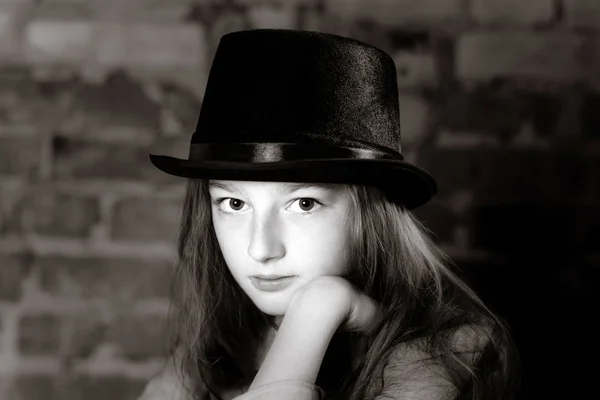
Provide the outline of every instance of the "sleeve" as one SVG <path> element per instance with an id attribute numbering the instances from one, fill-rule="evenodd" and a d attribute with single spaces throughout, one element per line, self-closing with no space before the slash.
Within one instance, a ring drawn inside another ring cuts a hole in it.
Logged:
<path id="1" fill-rule="evenodd" d="M 420 349 L 424 339 L 419 339 L 411 343 L 401 345 L 396 348 L 383 370 L 383 384 L 381 392 L 374 400 L 444 400 L 455 399 L 458 395 L 458 391 L 451 382 L 444 367 L 438 363 L 432 362 L 430 355 Z M 474 363 L 484 344 L 480 335 L 470 328 L 461 328 L 454 337 L 454 346 L 456 351 L 472 353 L 471 361 Z"/>
<path id="2" fill-rule="evenodd" d="M 243 394 L 232 399 L 233 400 L 279 400 L 283 399 L 290 400 L 319 400 L 324 399 L 324 393 L 322 389 L 312 383 L 294 380 L 288 380 L 271 383 L 251 390 Z"/>

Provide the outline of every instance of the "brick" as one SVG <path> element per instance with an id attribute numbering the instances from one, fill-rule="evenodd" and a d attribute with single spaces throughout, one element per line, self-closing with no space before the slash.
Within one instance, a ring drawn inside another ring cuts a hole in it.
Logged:
<path id="1" fill-rule="evenodd" d="M 505 143 L 518 134 L 522 129 L 525 123 L 530 123 L 536 134 L 547 138 L 558 134 L 565 123 L 572 132 L 577 126 L 576 121 L 563 122 L 565 117 L 569 117 L 569 113 L 573 114 L 572 118 L 579 119 L 581 113 L 570 111 L 573 101 L 569 99 L 568 91 L 558 91 L 554 93 L 536 93 L 508 88 L 497 90 L 484 86 L 471 92 L 453 93 L 442 100 L 438 106 L 438 125 L 451 131 L 493 134 L 497 136 L 496 140 Z"/>
<path id="2" fill-rule="evenodd" d="M 162 137 L 156 140 L 153 144 L 149 150 L 150 154 L 163 154 L 182 159 L 187 159 L 189 154 L 189 149 L 190 145 L 189 134 L 185 136 L 178 137 L 172 138 L 166 138 Z M 178 180 L 179 184 L 185 183 L 185 180 Z"/>
<path id="3" fill-rule="evenodd" d="M 476 21 L 483 24 L 500 25 L 523 25 L 528 26 L 549 23 L 554 17 L 554 4 L 553 0 L 530 0 L 526 1 L 516 0 L 474 0 L 471 5 L 472 9 L 472 13 Z"/>
<path id="4" fill-rule="evenodd" d="M 187 140 L 191 132 L 194 132 L 197 122 L 201 106 L 201 100 L 191 91 L 179 85 L 174 85 L 164 89 L 162 103 L 160 125 L 162 134 L 171 137 L 185 137 L 189 147 L 189 140 Z M 188 158 L 186 153 L 185 158 Z"/>
<path id="5" fill-rule="evenodd" d="M 456 150 L 440 149 L 422 149 L 419 155 L 419 166 L 429 172 L 436 179 L 438 187 L 438 191 L 436 195 L 439 199 L 447 198 L 452 195 L 455 191 L 459 190 L 472 188 L 477 181 L 479 172 L 487 154 L 482 151 L 476 152 L 465 149 Z"/>
<path id="6" fill-rule="evenodd" d="M 233 4 L 248 6 L 262 6 L 266 5 L 275 6 L 302 5 L 306 6 L 317 5 L 319 4 L 319 0 L 233 0 Z M 209 2 L 212 1 L 220 1 L 218 0 L 204 0 Z"/>
<path id="7" fill-rule="evenodd" d="M 140 144 L 147 144 L 151 142 L 158 131 L 160 126 L 160 106 L 155 99 L 150 98 L 144 86 L 140 81 L 125 73 L 114 73 L 109 75 L 105 81 L 99 84 L 82 84 L 70 98 L 71 107 L 61 120 L 57 130 L 60 134 L 71 135 L 79 137 L 95 137 L 104 141 L 128 141 Z M 59 85 L 67 90 L 69 84 L 63 83 Z"/>
<path id="8" fill-rule="evenodd" d="M 10 391 L 11 389 L 12 381 L 11 377 L 4 375 L 5 376 L 0 376 L 0 395 L 2 395 L 4 399 L 5 398 L 11 398 L 12 395 Z"/>
<path id="9" fill-rule="evenodd" d="M 498 203 L 509 200 L 521 200 L 531 202 L 542 202 L 557 198 L 557 188 L 566 183 L 557 183 L 556 179 L 560 179 L 561 175 L 556 175 L 556 160 L 552 153 L 543 150 L 529 149 L 474 148 L 468 149 L 431 149 L 423 150 L 419 158 L 420 165 L 437 179 L 440 198 L 447 198 L 457 191 L 465 189 L 473 189 L 475 201 Z M 567 175 L 562 175 L 563 179 L 569 179 Z"/>
<path id="10" fill-rule="evenodd" d="M 429 106 L 425 100 L 419 96 L 415 95 L 401 94 L 399 97 L 400 117 L 402 144 L 403 148 L 409 148 L 415 145 L 424 139 L 427 130 L 431 115 Z"/>
<path id="11" fill-rule="evenodd" d="M 107 68 L 116 68 L 124 66 L 127 63 L 129 47 L 127 40 L 130 28 L 124 23 L 109 20 L 98 22 L 96 26 L 97 34 L 97 39 L 94 51 L 94 60 L 101 66 Z"/>
<path id="12" fill-rule="evenodd" d="M 314 9 L 307 8 L 299 11 L 299 29 L 315 31 L 343 36 L 358 40 L 374 46 L 390 54 L 397 50 L 387 28 L 373 24 L 369 24 L 355 23 L 349 20 L 344 19 L 338 15 L 332 15 L 320 12 Z"/>
<path id="13" fill-rule="evenodd" d="M 108 323 L 99 317 L 97 313 L 89 312 L 85 314 L 72 315 L 63 317 L 63 329 L 66 336 L 64 352 L 69 358 L 81 359 L 90 357 L 99 346 L 105 342 Z"/>
<path id="14" fill-rule="evenodd" d="M 15 46 L 13 44 L 16 38 L 16 30 L 14 26 L 12 14 L 2 10 L 0 13 L 0 56 L 4 57 L 12 55 L 13 50 Z"/>
<path id="15" fill-rule="evenodd" d="M 398 85 L 400 89 L 426 87 L 431 88 L 436 87 L 439 83 L 439 74 L 437 68 L 435 56 L 431 53 L 417 53 L 405 51 L 400 51 L 392 54 L 396 65 Z"/>
<path id="16" fill-rule="evenodd" d="M 581 152 L 551 152 L 522 149 L 522 150 L 495 151 L 487 161 L 485 178 L 478 184 L 476 196 L 479 201 L 495 203 L 518 199 L 535 203 L 587 202 L 593 198 L 594 184 L 597 173 L 593 173 L 593 167 L 594 158 L 586 156 Z"/>
<path id="17" fill-rule="evenodd" d="M 56 377 L 51 375 L 33 374 L 17 374 L 14 379 L 11 390 L 11 395 L 10 399 L 29 400 L 36 400 L 40 399 L 49 400 L 58 400 L 62 399 L 57 382 Z"/>
<path id="18" fill-rule="evenodd" d="M 99 22 L 97 26 L 97 40 L 94 59 L 99 65 L 106 67 L 122 67 L 159 69 L 164 68 L 197 68 L 203 64 L 207 50 L 205 32 L 199 24 L 154 22 L 141 22 L 131 23 L 108 20 Z"/>
<path id="19" fill-rule="evenodd" d="M 90 234 L 91 230 L 100 220 L 99 199 L 88 196 L 82 196 L 60 193 L 54 193 L 45 191 L 41 193 L 33 193 L 28 196 L 21 205 L 22 223 L 25 230 L 48 236 L 79 237 L 84 237 Z"/>
<path id="20" fill-rule="evenodd" d="M 135 400 L 140 396 L 148 380 L 143 379 L 109 375 L 93 376 L 70 373 L 58 375 L 46 375 L 29 373 L 15 376 L 12 387 L 10 400 L 79 400 L 83 399 L 90 400 L 97 400 L 111 398 L 122 400 Z"/>
<path id="21" fill-rule="evenodd" d="M 205 61 L 204 66 L 206 70 L 209 70 L 217 48 L 221 38 L 224 35 L 235 31 L 244 30 L 249 28 L 249 24 L 247 16 L 244 12 L 237 10 L 223 9 L 223 11 L 216 12 L 212 15 L 208 16 L 201 15 L 196 17 L 199 19 L 207 19 L 208 26 L 207 31 L 208 45 L 210 50 L 205 56 Z"/>
<path id="22" fill-rule="evenodd" d="M 0 137 L 0 175 L 12 175 L 24 177 L 33 177 L 39 173 L 42 151 L 42 144 L 39 138 L 31 137 L 10 137 Z"/>
<path id="23" fill-rule="evenodd" d="M 364 6 L 364 0 L 331 0 L 330 1 L 324 2 L 325 12 L 327 14 L 333 15 L 341 18 L 344 20 L 352 20 L 356 18 L 361 12 L 361 10 Z"/>
<path id="24" fill-rule="evenodd" d="M 495 78 L 514 78 L 546 80 L 553 82 L 570 82 L 577 79 L 581 76 L 580 48 L 583 40 L 577 35 L 561 32 L 476 32 L 465 34 L 459 38 L 456 45 L 456 73 L 458 78 L 468 81 L 488 81 Z"/>
<path id="25" fill-rule="evenodd" d="M 25 32 L 25 50 L 28 60 L 35 63 L 61 63 L 82 62 L 88 59 L 93 59 L 95 34 L 95 28 L 92 22 L 83 20 L 76 21 L 34 20 L 27 25 Z"/>
<path id="26" fill-rule="evenodd" d="M 24 316 L 19 320 L 18 331 L 18 344 L 20 353 L 26 355 L 57 355 L 60 349 L 61 335 L 61 321 L 59 317 L 51 314 L 29 314 Z"/>
<path id="27" fill-rule="evenodd" d="M 500 142 L 497 136 L 489 132 L 467 131 L 462 131 L 442 130 L 437 132 L 435 137 L 434 146 L 438 148 L 452 148 L 450 149 L 467 148 L 496 147 L 500 147 Z"/>
<path id="28" fill-rule="evenodd" d="M 111 238 L 118 240 L 163 240 L 172 242 L 176 242 L 178 236 L 179 224 L 181 217 L 181 200 L 162 199 L 158 198 L 153 199 L 139 198 L 129 198 L 118 201 L 115 205 L 112 220 Z"/>
<path id="29" fill-rule="evenodd" d="M 125 0 L 127 1 L 119 0 L 106 0 L 97 3 L 93 1 L 83 0 L 94 4 L 93 5 L 94 17 L 102 22 L 108 20 L 121 22 L 128 21 L 135 21 L 136 13 L 139 9 L 144 7 L 148 3 L 155 3 L 155 0 Z"/>
<path id="30" fill-rule="evenodd" d="M 478 183 L 475 196 L 482 202 L 489 201 L 500 202 L 504 199 L 517 199 L 535 202 L 542 202 L 551 196 L 551 189 L 552 177 L 551 173 L 552 161 L 552 153 L 544 151 L 530 151 L 526 150 L 520 151 L 504 151 L 498 150 L 487 161 L 485 179 Z"/>
<path id="31" fill-rule="evenodd" d="M 24 280 L 28 275 L 31 269 L 31 260 L 29 256 L 21 254 L 0 254 L 0 301 L 6 301 L 15 302 L 20 299 L 22 292 L 22 284 Z"/>
<path id="32" fill-rule="evenodd" d="M 17 185 L 0 185 L 0 235 L 5 234 L 9 234 L 19 232 L 21 231 L 21 225 L 19 212 L 19 208 L 24 197 L 24 183 L 21 182 Z"/>
<path id="33" fill-rule="evenodd" d="M 201 66 L 204 61 L 206 46 L 204 31 L 198 24 L 164 24 L 138 23 L 130 26 L 126 39 L 127 47 L 125 65 L 132 67 L 181 67 L 196 68 Z"/>
<path id="34" fill-rule="evenodd" d="M 170 262 L 157 260 L 147 260 L 112 258 L 84 257 L 44 256 L 39 258 L 37 262 L 40 268 L 40 286 L 46 292 L 52 295 L 73 299 L 94 300 L 105 300 L 113 302 L 120 302 L 169 297 L 170 293 L 170 286 L 173 269 Z"/>
<path id="35" fill-rule="evenodd" d="M 9 132 L 11 128 L 26 127 L 36 128 L 47 115 L 51 113 L 52 105 L 47 102 L 40 90 L 40 86 L 34 79 L 30 71 L 26 69 L 16 69 L 2 68 L 0 71 L 0 127 L 1 125 L 0 134 Z"/>
<path id="36" fill-rule="evenodd" d="M 439 243 L 449 243 L 453 241 L 454 230 L 458 221 L 456 214 L 446 206 L 437 202 L 430 202 L 423 206 L 418 208 L 413 211 L 415 215 L 424 225 L 428 229 L 432 232 L 432 236 L 435 241 Z"/>
<path id="37" fill-rule="evenodd" d="M 168 331 L 166 315 L 144 315 L 122 314 L 113 321 L 107 334 L 107 340 L 117 346 L 120 355 L 130 360 L 137 361 L 153 358 L 165 358 L 168 354 Z"/>
<path id="38" fill-rule="evenodd" d="M 339 14 L 333 15 L 309 8 L 299 10 L 299 29 L 306 30 L 316 31 L 350 37 L 354 36 L 353 30 L 359 27 L 359 25 L 345 19 L 341 16 Z"/>
<path id="39" fill-rule="evenodd" d="M 134 15 L 135 21 L 154 22 L 167 22 L 171 23 L 183 21 L 189 12 L 191 7 L 196 3 L 194 0 L 182 0 L 178 1 L 161 1 L 143 2 L 137 5 Z"/>
<path id="40" fill-rule="evenodd" d="M 389 34 L 389 30 L 376 24 L 363 23 L 349 24 L 349 32 L 347 36 L 374 46 L 389 54 L 394 53 L 397 49 L 393 40 Z M 329 23 L 330 19 L 325 19 L 321 22 L 325 24 Z"/>
<path id="41" fill-rule="evenodd" d="M 116 399 L 123 400 L 135 400 L 141 395 L 147 382 L 145 379 L 133 378 L 122 376 L 98 376 L 80 375 L 70 377 L 61 391 L 61 400 L 81 400 L 79 399 L 94 400 Z"/>
<path id="42" fill-rule="evenodd" d="M 1 5 L 0 10 L 0 62 L 6 60 L 14 60 L 19 57 L 20 43 L 21 37 L 19 33 L 21 18 L 19 18 L 22 8 L 20 4 L 11 3 L 7 5 L 5 4 Z"/>
<path id="43" fill-rule="evenodd" d="M 349 2 L 345 0 L 333 0 L 326 3 L 326 12 L 348 19 L 368 20 L 387 27 L 426 26 L 437 26 L 441 24 L 451 24 L 464 22 L 467 12 L 464 0 L 449 0 L 445 1 L 433 0 L 356 0 Z"/>
<path id="44" fill-rule="evenodd" d="M 565 18 L 567 25 L 571 27 L 584 28 L 600 28 L 600 3 L 595 0 L 562 0 Z"/>
<path id="45" fill-rule="evenodd" d="M 93 1 L 83 0 L 45 0 L 42 3 L 38 1 L 34 8 L 30 8 L 30 19 L 53 20 L 63 21 L 68 20 L 68 21 L 89 20 L 94 18 Z"/>
<path id="46" fill-rule="evenodd" d="M 298 18 L 297 11 L 291 7 L 284 7 L 278 8 L 263 6 L 251 7 L 248 11 L 248 15 L 250 27 L 254 29 L 298 29 Z"/>
<path id="47" fill-rule="evenodd" d="M 119 180 L 159 180 L 168 178 L 167 174 L 163 174 L 150 163 L 148 156 L 149 152 L 147 148 L 131 144 L 107 143 L 100 143 L 88 140 L 82 140 L 67 138 L 57 138 L 53 141 L 54 157 L 54 177 L 61 179 L 96 179 Z"/>

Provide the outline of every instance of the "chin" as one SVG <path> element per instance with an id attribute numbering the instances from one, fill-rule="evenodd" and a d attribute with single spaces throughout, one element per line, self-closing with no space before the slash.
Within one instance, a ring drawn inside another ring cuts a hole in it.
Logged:
<path id="1" fill-rule="evenodd" d="M 263 300 L 265 299 L 260 299 L 260 301 L 253 300 L 254 303 L 259 310 L 268 315 L 275 316 L 283 316 L 287 310 L 288 305 L 287 301 L 280 302 L 268 301 Z"/>

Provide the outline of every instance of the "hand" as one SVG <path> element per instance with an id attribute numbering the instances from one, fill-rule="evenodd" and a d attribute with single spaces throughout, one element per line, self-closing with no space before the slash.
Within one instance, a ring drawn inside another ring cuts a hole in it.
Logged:
<path id="1" fill-rule="evenodd" d="M 298 308 L 307 309 L 315 315 L 321 315 L 327 318 L 333 318 L 335 322 L 345 330 L 362 332 L 367 335 L 372 333 L 381 321 L 382 311 L 377 303 L 365 294 L 356 289 L 350 282 L 340 276 L 321 276 L 311 281 L 296 291 L 291 298 L 288 310 Z"/>

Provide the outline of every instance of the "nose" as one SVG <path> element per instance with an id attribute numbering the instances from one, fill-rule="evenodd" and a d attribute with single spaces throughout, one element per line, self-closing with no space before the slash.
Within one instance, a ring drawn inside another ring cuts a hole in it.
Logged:
<path id="1" fill-rule="evenodd" d="M 273 214 L 261 216 L 254 214 L 254 218 L 249 246 L 248 247 L 248 253 L 252 258 L 258 262 L 263 263 L 267 262 L 272 259 L 279 259 L 285 255 L 285 248 L 281 236 L 279 223 Z"/>

